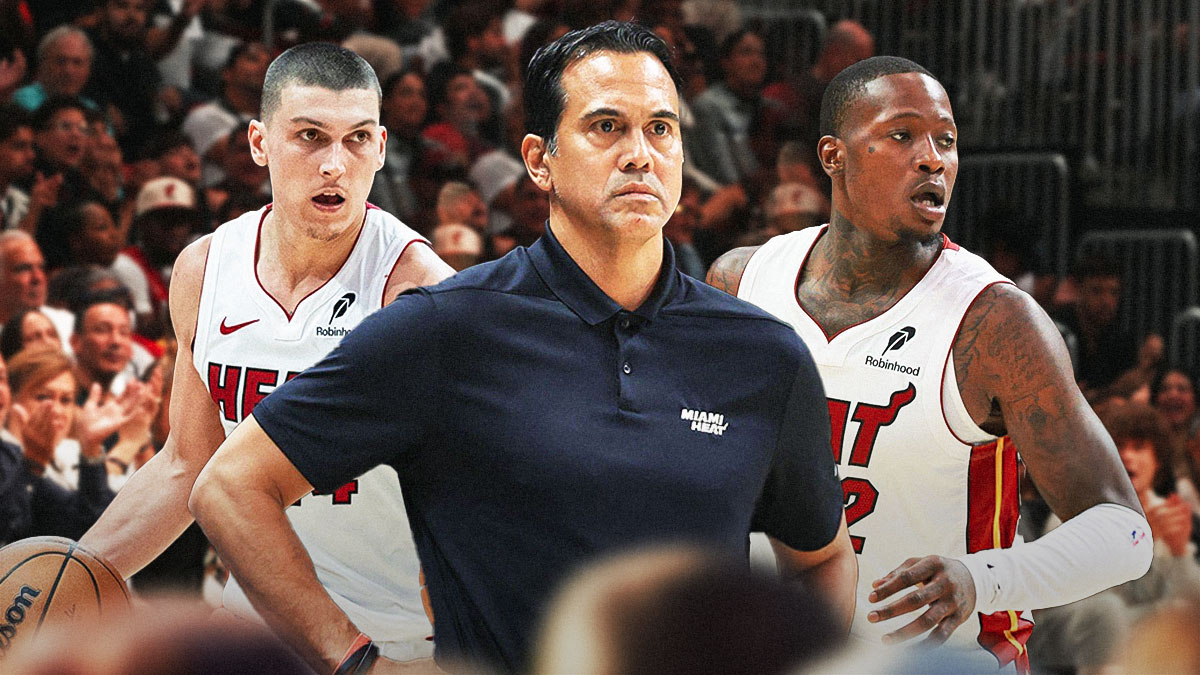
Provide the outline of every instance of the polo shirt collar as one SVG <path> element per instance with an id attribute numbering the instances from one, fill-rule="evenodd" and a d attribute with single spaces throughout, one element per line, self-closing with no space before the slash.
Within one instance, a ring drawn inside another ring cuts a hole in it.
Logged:
<path id="1" fill-rule="evenodd" d="M 547 223 L 544 235 L 527 250 L 531 261 L 543 281 L 556 296 L 582 319 L 590 325 L 596 325 L 625 310 L 618 303 L 606 295 L 563 248 Z M 649 296 L 633 313 L 647 321 L 652 321 L 660 310 L 668 303 L 679 287 L 674 251 L 669 242 L 663 236 L 663 259 L 657 281 Z"/>

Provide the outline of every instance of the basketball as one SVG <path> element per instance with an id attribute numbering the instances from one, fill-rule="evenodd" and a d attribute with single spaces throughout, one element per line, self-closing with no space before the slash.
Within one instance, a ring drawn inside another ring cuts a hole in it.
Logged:
<path id="1" fill-rule="evenodd" d="M 14 646 L 25 643 L 45 628 L 62 626 L 77 622 L 87 622 L 127 611 L 130 604 L 129 592 L 122 578 L 108 565 L 73 541 L 65 538 L 45 536 L 20 540 L 0 549 L 0 658 Z"/>

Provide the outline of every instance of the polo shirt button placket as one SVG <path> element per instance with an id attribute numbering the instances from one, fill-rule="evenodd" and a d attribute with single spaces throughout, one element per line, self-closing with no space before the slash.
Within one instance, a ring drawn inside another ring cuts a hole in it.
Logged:
<path id="1" fill-rule="evenodd" d="M 627 375 L 631 374 L 631 367 L 629 363 L 625 362 L 622 368 L 622 371 Z"/>

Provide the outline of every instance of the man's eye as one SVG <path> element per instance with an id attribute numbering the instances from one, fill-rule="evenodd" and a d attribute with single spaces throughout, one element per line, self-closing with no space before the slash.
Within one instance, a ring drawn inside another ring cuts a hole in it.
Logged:
<path id="1" fill-rule="evenodd" d="M 318 135 L 317 131 L 312 129 L 307 129 L 300 132 L 299 137 L 306 141 L 313 141 L 317 139 Z"/>
<path id="2" fill-rule="evenodd" d="M 356 142 L 362 143 L 367 142 L 370 138 L 370 134 L 365 131 L 360 131 L 355 133 L 353 137 Z"/>
<path id="3" fill-rule="evenodd" d="M 652 127 L 652 132 L 657 135 L 665 135 L 669 133 L 670 129 L 669 125 L 661 122 L 657 122 Z"/>
<path id="4" fill-rule="evenodd" d="M 950 148 L 954 147 L 956 140 L 954 136 L 947 136 L 939 139 L 939 143 L 946 148 Z"/>
<path id="5" fill-rule="evenodd" d="M 610 120 L 603 120 L 598 124 L 598 128 L 605 133 L 609 133 L 615 130 L 616 126 L 614 122 Z"/>
<path id="6" fill-rule="evenodd" d="M 910 136 L 907 131 L 898 131 L 890 134 L 890 137 L 898 141 L 905 141 L 909 140 Z"/>

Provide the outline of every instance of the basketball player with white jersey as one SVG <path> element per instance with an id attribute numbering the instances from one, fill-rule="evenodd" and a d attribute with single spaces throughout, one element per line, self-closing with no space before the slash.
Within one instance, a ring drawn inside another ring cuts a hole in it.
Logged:
<path id="1" fill-rule="evenodd" d="M 962 658 L 1027 671 L 1028 610 L 1069 603 L 1144 574 L 1152 558 L 1150 531 L 1112 442 L 1080 394 L 1058 331 L 1034 301 L 976 256 L 956 246 L 940 232 L 957 170 L 956 130 L 947 94 L 922 66 L 896 57 L 876 57 L 847 68 L 830 83 L 822 102 L 819 158 L 833 185 L 831 223 L 773 238 L 761 247 L 737 249 L 720 257 L 709 272 L 708 282 L 764 308 L 791 324 L 809 346 L 825 385 L 851 538 L 860 561 L 859 588 L 852 636 L 893 644 L 929 633 L 926 640 L 960 649 Z M 1035 542 L 1016 546 L 1018 453 L 1063 527 Z"/>
<path id="2" fill-rule="evenodd" d="M 379 123 L 380 89 L 372 68 L 354 53 L 329 44 L 313 43 L 292 48 L 271 63 L 264 86 L 261 121 L 251 122 L 249 136 L 254 161 L 270 168 L 274 204 L 234 220 L 185 249 L 176 262 L 170 292 L 170 308 L 179 346 L 170 411 L 171 432 L 163 450 L 134 475 L 100 521 L 80 540 L 129 576 L 143 567 L 176 538 L 191 521 L 186 502 L 196 477 L 225 437 L 273 389 L 322 358 L 365 317 L 406 289 L 436 282 L 454 273 L 413 230 L 365 202 L 374 174 L 384 163 L 386 131 Z M 314 572 L 338 606 L 375 639 L 386 657 L 407 662 L 431 655 L 430 627 L 420 598 L 418 562 L 406 522 L 397 476 L 391 468 L 378 467 L 330 494 L 307 494 L 287 511 L 313 561 Z M 224 606 L 237 615 L 256 616 L 234 579 L 225 588 Z"/>

